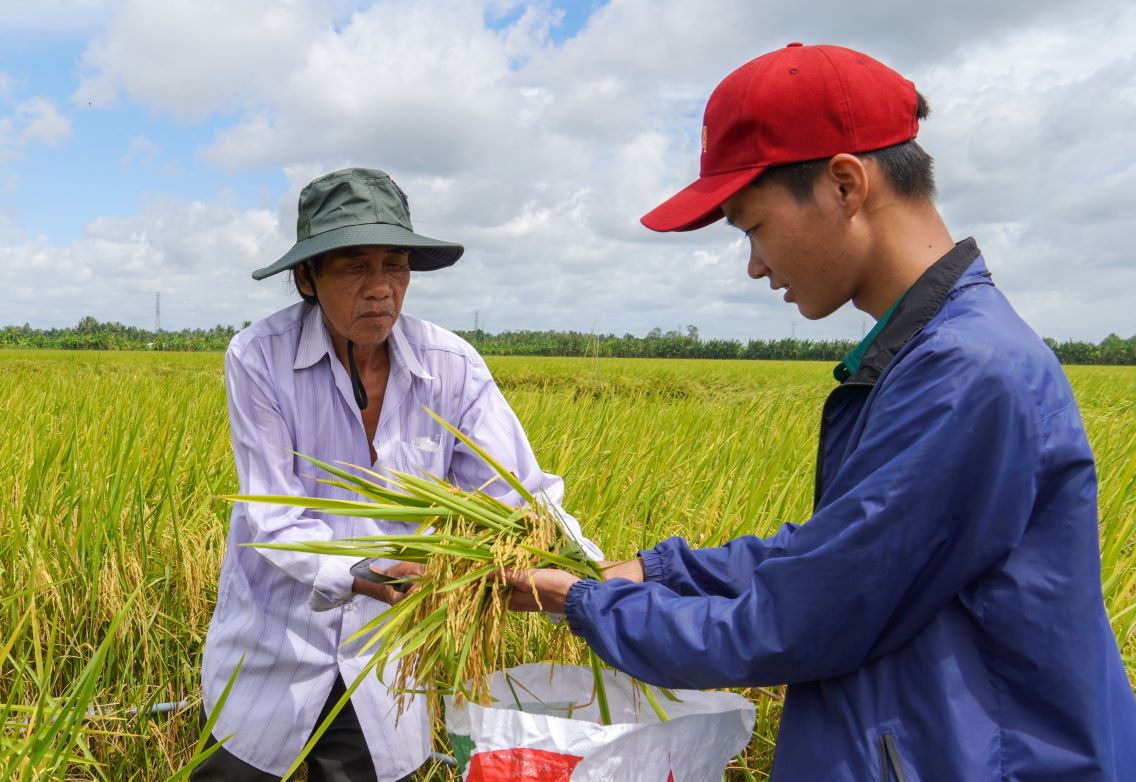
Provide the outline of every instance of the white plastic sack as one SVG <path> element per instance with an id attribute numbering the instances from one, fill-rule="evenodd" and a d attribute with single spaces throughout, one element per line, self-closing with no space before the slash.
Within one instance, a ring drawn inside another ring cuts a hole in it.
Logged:
<path id="1" fill-rule="evenodd" d="M 488 708 L 468 703 L 456 707 L 450 698 L 446 703 L 446 726 L 466 782 L 612 782 L 720 782 L 725 767 L 750 741 L 755 719 L 755 705 L 735 693 L 676 690 L 677 703 L 652 688 L 669 721 L 661 722 L 643 695 L 628 676 L 605 670 L 606 689 L 613 725 L 600 725 L 591 668 L 531 663 L 494 674 L 490 687 L 493 702 Z"/>

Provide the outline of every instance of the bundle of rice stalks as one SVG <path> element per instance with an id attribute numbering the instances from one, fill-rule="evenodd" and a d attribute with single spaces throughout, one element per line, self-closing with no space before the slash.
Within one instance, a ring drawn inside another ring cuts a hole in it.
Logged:
<path id="1" fill-rule="evenodd" d="M 499 480 L 506 482 L 528 503 L 516 509 L 485 493 L 486 485 L 469 492 L 434 476 L 418 476 L 394 470 L 381 474 L 356 467 L 358 474 L 304 455 L 300 456 L 334 476 L 321 482 L 356 492 L 363 500 L 351 501 L 304 497 L 236 496 L 225 499 L 299 506 L 341 515 L 419 523 L 415 534 L 375 536 L 298 544 L 265 544 L 264 548 L 278 548 L 315 553 L 385 558 L 422 564 L 424 572 L 407 596 L 355 633 L 347 642 L 366 638 L 362 651 L 375 650 L 367 668 L 383 670 L 389 661 L 398 660 L 397 681 L 387 684 L 400 693 L 400 705 L 405 707 L 410 693 L 424 690 L 434 696 L 449 694 L 487 704 L 489 673 L 505 668 L 506 624 L 509 590 L 501 571 L 554 566 L 584 578 L 603 579 L 598 563 L 587 560 L 578 543 L 569 537 L 554 511 L 481 447 L 431 411 L 426 411 L 489 464 Z M 599 661 L 593 657 L 599 704 L 606 723 L 606 701 L 598 671 Z"/>

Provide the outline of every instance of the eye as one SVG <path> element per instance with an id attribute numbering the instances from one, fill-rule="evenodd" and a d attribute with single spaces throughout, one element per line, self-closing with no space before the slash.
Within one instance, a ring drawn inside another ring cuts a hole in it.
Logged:
<path id="1" fill-rule="evenodd" d="M 746 237 L 751 238 L 756 234 L 760 227 L 760 224 L 756 224 L 750 228 L 745 231 Z"/>
<path id="2" fill-rule="evenodd" d="M 408 252 L 400 252 L 387 257 L 384 262 L 384 269 L 389 272 L 396 273 L 400 273 L 409 271 L 409 256 Z"/>

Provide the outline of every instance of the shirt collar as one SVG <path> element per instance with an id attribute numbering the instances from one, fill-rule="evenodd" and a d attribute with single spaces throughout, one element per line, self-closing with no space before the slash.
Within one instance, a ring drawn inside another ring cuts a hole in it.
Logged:
<path id="1" fill-rule="evenodd" d="M 841 383 L 859 371 L 864 355 L 886 325 L 904 297 L 902 294 L 891 306 L 875 325 L 854 349 L 848 353 L 842 361 L 834 367 L 833 374 L 836 380 Z"/>
<path id="2" fill-rule="evenodd" d="M 396 321 L 389 338 L 391 350 L 391 359 L 404 365 L 411 374 L 423 380 L 431 381 L 435 379 L 424 367 L 415 347 L 406 336 L 407 319 L 401 316 Z"/>
<path id="3" fill-rule="evenodd" d="M 303 317 L 300 338 L 293 366 L 296 370 L 311 367 L 326 355 L 333 360 L 337 360 L 331 338 L 323 321 L 321 308 L 317 305 L 310 305 Z M 425 369 L 414 347 L 407 338 L 405 332 L 405 319 L 400 316 L 396 321 L 389 338 L 390 345 L 391 361 L 403 366 L 414 376 L 430 381 L 435 380 Z"/>
<path id="4" fill-rule="evenodd" d="M 858 368 L 850 379 L 860 382 L 875 383 L 893 359 L 909 340 L 933 319 L 956 286 L 992 283 L 974 239 L 968 238 L 961 241 L 921 275 L 900 300 L 887 322 L 866 347 Z"/>
<path id="5" fill-rule="evenodd" d="M 317 363 L 325 355 L 335 357 L 334 348 L 330 336 L 323 322 L 322 311 L 318 305 L 308 305 L 302 320 L 300 337 L 293 366 L 297 370 L 307 368 Z"/>

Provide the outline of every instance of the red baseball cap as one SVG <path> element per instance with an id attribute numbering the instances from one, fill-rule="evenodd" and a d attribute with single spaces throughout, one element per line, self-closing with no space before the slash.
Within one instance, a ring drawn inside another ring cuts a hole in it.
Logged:
<path id="1" fill-rule="evenodd" d="M 912 82 L 871 57 L 841 46 L 793 44 L 750 61 L 726 77 L 711 94 L 704 113 L 700 178 L 641 218 L 643 224 L 654 231 L 686 231 L 701 228 L 722 218 L 721 205 L 771 166 L 828 158 L 841 153 L 863 153 L 915 139 L 918 129 L 916 90 Z"/>

